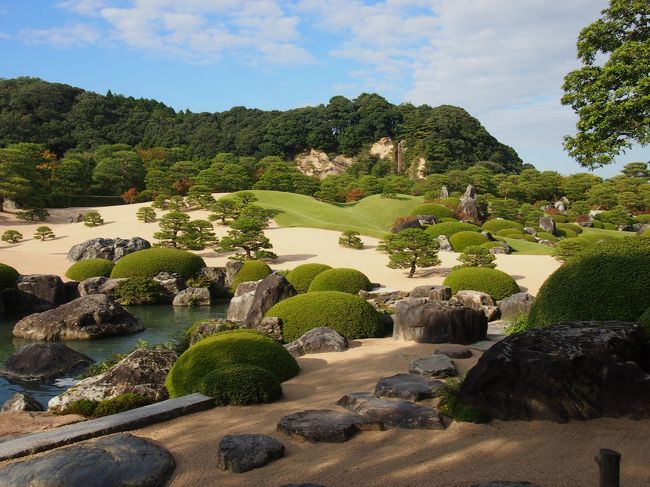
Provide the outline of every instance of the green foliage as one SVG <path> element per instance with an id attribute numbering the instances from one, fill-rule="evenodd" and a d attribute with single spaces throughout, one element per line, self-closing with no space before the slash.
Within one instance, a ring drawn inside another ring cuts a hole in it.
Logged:
<path id="1" fill-rule="evenodd" d="M 233 291 L 237 290 L 237 286 L 243 282 L 256 281 L 263 279 L 272 272 L 271 268 L 265 262 L 257 260 L 248 260 L 244 262 L 243 267 L 237 272 L 231 286 Z"/>
<path id="2" fill-rule="evenodd" d="M 597 220 L 593 220 L 592 223 L 592 228 L 603 229 L 604 229 L 604 223 Z"/>
<path id="3" fill-rule="evenodd" d="M 560 240 L 557 244 L 553 253 L 554 257 L 561 261 L 566 261 L 569 259 L 578 255 L 591 246 L 591 245 L 588 241 L 578 238 L 572 237 L 574 238 L 565 238 Z"/>
<path id="4" fill-rule="evenodd" d="M 83 221 L 85 226 L 93 227 L 103 225 L 104 221 L 99 212 L 95 211 L 90 211 L 86 213 L 85 212 Z"/>
<path id="5" fill-rule="evenodd" d="M 504 333 L 509 334 L 519 333 L 525 331 L 529 329 L 528 322 L 528 314 L 522 314 L 524 313 L 509 317 L 505 320 L 511 323 L 506 328 Z"/>
<path id="6" fill-rule="evenodd" d="M 447 380 L 446 385 L 441 388 L 438 392 L 440 399 L 438 406 L 439 413 L 452 418 L 456 421 L 484 424 L 491 422 L 491 417 L 474 407 L 463 403 L 460 396 L 461 384 L 458 379 L 451 378 Z"/>
<path id="7" fill-rule="evenodd" d="M 113 398 L 100 401 L 94 410 L 92 415 L 95 417 L 101 417 L 119 413 L 147 405 L 153 403 L 150 399 L 142 395 L 134 393 L 124 393 Z"/>
<path id="8" fill-rule="evenodd" d="M 480 233 L 473 231 L 462 231 L 453 234 L 449 239 L 453 249 L 457 252 L 463 252 L 467 247 L 474 246 L 478 246 L 489 241 L 487 240 L 489 239 Z"/>
<path id="9" fill-rule="evenodd" d="M 650 229 L 648 229 L 646 230 L 639 235 L 642 237 L 650 237 Z"/>
<path id="10" fill-rule="evenodd" d="M 15 230 L 11 229 L 5 231 L 2 235 L 1 240 L 8 243 L 18 243 L 23 237 L 21 233 Z"/>
<path id="11" fill-rule="evenodd" d="M 5 264 L 0 263 L 0 291 L 8 289 L 12 289 L 16 287 L 16 281 L 20 275 L 17 270 L 10 266 Z"/>
<path id="12" fill-rule="evenodd" d="M 360 290 L 368 291 L 372 287 L 370 281 L 366 275 L 355 269 L 347 268 L 333 268 L 317 274 L 312 281 L 307 292 L 328 291 L 338 291 L 357 295 Z"/>
<path id="13" fill-rule="evenodd" d="M 481 267 L 492 268 L 496 267 L 496 256 L 492 254 L 488 248 L 478 245 L 480 246 L 470 246 L 466 247 L 461 255 L 459 255 L 457 260 L 461 262 L 461 266 L 457 266 L 454 268 L 471 267 Z M 494 242 L 498 245 L 500 243 Z"/>
<path id="14" fill-rule="evenodd" d="M 93 277 L 110 277 L 114 264 L 111 260 L 99 258 L 94 258 L 90 259 L 84 259 L 77 262 L 68 268 L 65 275 L 70 279 L 80 281 Z"/>
<path id="15" fill-rule="evenodd" d="M 536 234 L 538 238 L 554 242 L 557 242 L 559 239 L 551 233 L 545 232 L 541 231 L 543 232 L 537 232 L 537 234 Z"/>
<path id="16" fill-rule="evenodd" d="M 555 228 L 562 230 L 570 230 L 576 234 L 577 235 L 581 234 L 583 232 L 583 228 L 579 225 L 570 223 L 557 223 Z"/>
<path id="17" fill-rule="evenodd" d="M 190 250 L 202 250 L 218 240 L 216 236 L 212 225 L 209 221 L 201 219 L 196 219 L 188 222 L 182 229 L 182 233 L 178 238 L 178 245 L 182 248 Z"/>
<path id="18" fill-rule="evenodd" d="M 436 237 L 420 229 L 411 228 L 403 230 L 397 234 L 388 234 L 379 244 L 377 250 L 388 253 L 389 257 L 388 267 L 398 269 L 409 269 L 408 277 L 412 278 L 417 267 L 431 267 L 439 264 L 440 260 L 438 257 L 439 243 Z"/>
<path id="19" fill-rule="evenodd" d="M 137 219 L 145 223 L 152 223 L 156 221 L 156 213 L 153 207 L 142 207 L 137 210 L 136 215 Z"/>
<path id="20" fill-rule="evenodd" d="M 436 237 L 440 235 L 444 235 L 450 237 L 455 233 L 463 231 L 469 231 L 480 232 L 481 228 L 475 225 L 469 223 L 459 222 L 446 222 L 432 225 L 426 229 L 426 232 Z"/>
<path id="21" fill-rule="evenodd" d="M 89 366 L 82 375 L 81 377 L 84 378 L 90 377 L 102 374 L 106 372 L 120 361 L 125 358 L 128 354 L 113 353 L 112 355 L 99 362 L 94 363 Z"/>
<path id="22" fill-rule="evenodd" d="M 163 290 L 159 283 L 147 277 L 132 277 L 125 281 L 120 283 L 112 292 L 112 296 L 122 305 L 134 305 L 153 304 L 157 303 L 163 293 Z"/>
<path id="23" fill-rule="evenodd" d="M 454 294 L 461 290 L 471 290 L 484 292 L 488 294 L 495 300 L 500 300 L 519 292 L 520 289 L 515 280 L 509 275 L 501 271 L 494 269 L 482 267 L 473 267 L 469 268 L 462 268 L 453 270 L 444 280 L 443 285 L 451 287 Z"/>
<path id="24" fill-rule="evenodd" d="M 638 321 L 640 322 L 641 326 L 645 333 L 648 338 L 650 339 L 650 308 L 649 306 L 641 316 L 640 316 Z"/>
<path id="25" fill-rule="evenodd" d="M 547 326 L 565 320 L 617 320 L 636 321 L 644 311 L 650 301 L 650 239 L 641 237 L 629 237 L 630 238 L 613 239 L 592 246 L 570 259 L 544 282 L 537 296 L 529 317 L 530 327 L 534 328 Z"/>
<path id="26" fill-rule="evenodd" d="M 275 402 L 282 396 L 282 388 L 279 379 L 271 372 L 259 366 L 244 364 L 237 364 L 222 367 L 209 372 L 203 379 L 199 387 L 199 392 L 214 398 L 216 406 L 224 406 L 228 405 L 237 406 Z"/>
<path id="27" fill-rule="evenodd" d="M 502 243 L 499 241 L 491 241 L 481 244 L 480 246 L 484 248 L 489 249 L 498 247 L 502 247 Z"/>
<path id="28" fill-rule="evenodd" d="M 111 273 L 112 278 L 146 277 L 151 278 L 164 271 L 177 273 L 184 277 L 188 278 L 197 275 L 201 268 L 206 266 L 202 258 L 196 255 L 186 251 L 174 249 L 160 248 L 152 248 L 134 252 L 123 257 L 117 261 Z"/>
<path id="29" fill-rule="evenodd" d="M 636 215 L 635 220 L 639 223 L 646 224 L 650 224 L 650 213 L 646 214 L 642 214 Z"/>
<path id="30" fill-rule="evenodd" d="M 570 238 L 568 239 L 575 238 L 579 235 L 576 232 L 569 228 L 558 228 L 557 227 L 556 232 L 559 237 Z"/>
<path id="31" fill-rule="evenodd" d="M 439 219 L 453 217 L 455 212 L 442 204 L 427 203 L 418 205 L 412 208 L 409 215 L 413 216 L 422 215 L 432 215 Z"/>
<path id="32" fill-rule="evenodd" d="M 186 283 L 188 287 L 199 288 L 207 288 L 211 286 L 212 282 L 208 276 L 202 274 L 197 276 L 187 279 Z"/>
<path id="33" fill-rule="evenodd" d="M 338 242 L 340 246 L 349 248 L 358 249 L 362 249 L 364 244 L 363 245 L 363 241 L 359 238 L 360 233 L 356 231 L 352 230 L 346 230 L 340 235 Z"/>
<path id="34" fill-rule="evenodd" d="M 159 223 L 160 231 L 154 233 L 153 237 L 159 240 L 158 246 L 169 247 L 175 248 L 179 247 L 180 234 L 185 230 L 190 220 L 190 216 L 180 211 L 173 210 L 170 211 L 161 218 Z"/>
<path id="35" fill-rule="evenodd" d="M 250 204 L 242 208 L 237 218 L 230 225 L 232 229 L 219 241 L 215 249 L 220 252 L 230 252 L 239 249 L 243 250 L 244 254 L 238 254 L 228 257 L 232 260 L 263 259 L 273 259 L 277 257 L 274 253 L 270 251 L 272 245 L 269 239 L 264 235 L 263 230 L 268 225 L 268 221 L 270 217 L 270 212 L 259 206 Z"/>
<path id="36" fill-rule="evenodd" d="M 284 300 L 276 304 L 267 312 L 266 316 L 281 317 L 283 324 L 283 332 L 284 340 L 288 342 L 295 340 L 311 329 L 319 327 L 328 327 L 335 330 L 350 340 L 362 338 L 381 337 L 384 333 L 383 327 L 378 314 L 374 307 L 360 297 L 347 293 L 335 291 L 321 291 L 301 294 Z"/>
<path id="37" fill-rule="evenodd" d="M 22 211 L 16 212 L 16 218 L 23 220 L 36 221 L 46 221 L 50 214 L 45 208 L 39 207 L 33 208 L 28 208 Z"/>
<path id="38" fill-rule="evenodd" d="M 33 236 L 34 239 L 44 241 L 50 239 L 54 239 L 55 235 L 53 231 L 50 227 L 46 226 L 38 226 Z"/>
<path id="39" fill-rule="evenodd" d="M 523 230 L 523 226 L 519 223 L 515 221 L 503 219 L 493 219 L 485 222 L 482 226 L 483 229 L 492 233 L 497 233 L 502 230 L 507 229 L 516 229 Z"/>
<path id="40" fill-rule="evenodd" d="M 80 415 L 86 417 L 92 417 L 100 401 L 85 399 L 80 399 L 70 402 L 61 412 L 61 414 L 75 414 Z"/>
<path id="41" fill-rule="evenodd" d="M 213 371 L 226 366 L 239 365 L 251 365 L 263 368 L 274 374 L 280 381 L 284 381 L 296 375 L 299 371 L 299 367 L 295 359 L 275 340 L 261 333 L 251 330 L 233 330 L 218 333 L 201 340 L 184 352 L 175 363 L 168 374 L 166 381 L 167 390 L 172 398 L 200 391 L 204 380 Z"/>
<path id="42" fill-rule="evenodd" d="M 517 228 L 505 228 L 497 231 L 496 231 L 495 235 L 497 236 L 506 237 L 510 237 L 513 235 L 522 235 L 524 234 L 523 229 Z"/>
<path id="43" fill-rule="evenodd" d="M 314 278 L 319 274 L 327 270 L 332 269 L 331 266 L 317 263 L 308 263 L 306 264 L 302 264 L 296 267 L 287 273 L 286 278 L 299 293 L 304 293 L 308 292 L 309 287 Z"/>

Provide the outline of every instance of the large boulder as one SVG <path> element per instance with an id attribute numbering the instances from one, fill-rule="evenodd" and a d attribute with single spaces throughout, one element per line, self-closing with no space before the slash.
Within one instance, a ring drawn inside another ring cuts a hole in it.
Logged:
<path id="1" fill-rule="evenodd" d="M 584 420 L 604 416 L 616 417 L 630 415 L 637 418 L 650 418 L 650 347 L 642 331 L 637 324 L 624 322 L 575 321 L 510 335 L 489 349 L 468 373 L 461 387 L 461 399 L 495 418 L 507 420 L 513 419 L 566 421 L 570 419 Z"/>
<path id="2" fill-rule="evenodd" d="M 407 217 L 400 219 L 394 225 L 391 229 L 391 233 L 398 233 L 405 229 L 414 228 L 421 229 L 422 227 L 418 218 L 419 217 L 413 216 L 415 217 Z"/>
<path id="3" fill-rule="evenodd" d="M 230 300 L 227 311 L 226 316 L 227 321 L 240 324 L 245 324 L 249 312 L 253 304 L 255 292 L 254 290 L 236 295 Z M 249 283 L 243 283 L 238 286 L 238 290 L 242 288 L 242 286 Z"/>
<path id="4" fill-rule="evenodd" d="M 111 298 L 102 294 L 95 294 L 81 297 L 52 310 L 30 315 L 22 319 L 15 324 L 13 331 L 13 336 L 35 340 L 75 340 L 124 335 L 138 332 L 144 329 L 142 322 L 123 308 Z"/>
<path id="5" fill-rule="evenodd" d="M 31 311 L 38 312 L 52 309 L 66 302 L 66 292 L 64 284 L 60 277 L 55 275 L 48 275 L 35 274 L 20 276 L 15 283 L 18 290 L 18 300 L 16 309 L 24 311 Z"/>
<path id="6" fill-rule="evenodd" d="M 348 340 L 343 336 L 331 328 L 323 327 L 318 327 L 308 331 L 299 338 L 283 346 L 295 357 L 298 357 L 307 354 L 330 352 L 338 352 L 347 350 L 349 347 Z"/>
<path id="7" fill-rule="evenodd" d="M 236 275 L 240 271 L 244 264 L 242 261 L 227 261 L 225 268 L 225 284 L 227 288 L 231 288 L 235 280 Z"/>
<path id="8" fill-rule="evenodd" d="M 73 375 L 94 362 L 91 358 L 60 343 L 33 343 L 25 346 L 8 358 L 5 364 L 0 370 L 0 375 L 10 380 L 27 381 L 47 381 L 55 378 Z"/>
<path id="9" fill-rule="evenodd" d="M 76 261 L 84 259 L 99 258 L 116 261 L 122 257 L 137 251 L 150 248 L 151 244 L 146 240 L 139 237 L 134 237 L 127 240 L 119 238 L 114 239 L 106 238 L 95 238 L 74 246 L 70 248 L 67 257 L 69 260 Z"/>
<path id="10" fill-rule="evenodd" d="M 188 287 L 177 294 L 173 299 L 173 306 L 185 307 L 190 306 L 211 306 L 211 296 L 208 288 L 200 288 Z"/>
<path id="11" fill-rule="evenodd" d="M 529 313 L 532 307 L 535 298 L 527 292 L 523 292 L 521 293 L 517 293 L 506 298 L 498 302 L 499 309 L 502 317 L 515 316 Z"/>
<path id="12" fill-rule="evenodd" d="M 419 401 L 435 397 L 436 391 L 443 387 L 445 383 L 439 380 L 434 380 L 426 378 L 421 375 L 409 373 L 400 373 L 389 377 L 382 378 L 376 383 L 374 395 L 377 397 L 397 398 L 410 401 Z"/>
<path id="13" fill-rule="evenodd" d="M 452 297 L 452 292 L 451 287 L 447 286 L 437 285 L 423 285 L 415 287 L 410 293 L 409 296 L 413 298 L 428 298 L 434 300 L 448 300 Z"/>
<path id="14" fill-rule="evenodd" d="M 226 282 L 227 280 L 227 272 L 225 267 L 203 267 L 200 272 L 200 276 L 205 276 L 210 282 L 209 290 L 213 298 L 225 297 L 230 294 L 229 287 Z"/>
<path id="15" fill-rule="evenodd" d="M 94 294 L 101 294 L 110 295 L 115 288 L 122 282 L 126 281 L 128 279 L 120 278 L 119 279 L 113 278 L 107 278 L 102 276 L 85 279 L 78 284 L 78 289 L 79 297 Z"/>
<path id="16" fill-rule="evenodd" d="M 453 247 L 450 242 L 448 237 L 445 235 L 439 235 L 437 238 L 439 245 L 439 249 L 443 251 L 453 251 Z"/>
<path id="17" fill-rule="evenodd" d="M 298 294 L 294 287 L 282 276 L 276 273 L 272 273 L 260 281 L 255 289 L 251 306 L 246 316 L 245 325 L 248 328 L 257 328 L 260 324 L 266 312 L 279 302 Z"/>
<path id="18" fill-rule="evenodd" d="M 81 399 L 87 399 L 99 401 L 110 399 L 125 393 L 135 393 L 146 397 L 153 402 L 164 400 L 169 398 L 165 385 L 165 381 L 167 374 L 178 357 L 175 351 L 163 348 L 159 349 L 142 348 L 134 351 L 104 373 L 84 379 L 73 386 L 62 394 L 51 399 L 48 404 L 49 410 L 60 411 L 73 401 Z"/>
<path id="19" fill-rule="evenodd" d="M 14 393 L 9 399 L 5 401 L 0 409 L 0 412 L 10 412 L 33 411 L 44 411 L 43 406 L 35 399 L 28 394 L 20 393 Z"/>
<path id="20" fill-rule="evenodd" d="M 539 220 L 539 225 L 544 231 L 553 235 L 556 235 L 557 232 L 556 225 L 555 221 L 550 217 L 541 217 Z"/>
<path id="21" fill-rule="evenodd" d="M 143 438 L 126 433 L 118 433 L 55 450 L 29 459 L 10 463 L 0 468 L 0 487 L 18 486 L 61 487 L 119 487 L 123 486 L 142 487 L 165 486 L 175 468 L 174 458 L 166 449 Z"/>
<path id="22" fill-rule="evenodd" d="M 282 417 L 277 426 L 278 430 L 295 439 L 309 441 L 313 443 L 320 442 L 340 443 L 348 441 L 359 432 L 365 430 L 384 430 L 384 425 L 379 421 L 372 420 L 357 414 L 340 412 L 332 410 L 320 409 L 322 410 L 308 410 L 295 413 Z"/>
<path id="23" fill-rule="evenodd" d="M 283 444 L 277 440 L 267 435 L 253 434 L 244 434 L 240 435 L 227 435 L 223 437 L 218 446 L 217 468 L 221 470 L 237 473 L 242 473 L 257 468 L 262 467 L 272 461 L 283 457 L 285 452 L 285 448 Z"/>
<path id="24" fill-rule="evenodd" d="M 457 211 L 458 219 L 462 221 L 467 221 L 473 223 L 479 223 L 480 221 L 476 192 L 474 186 L 468 185 L 464 194 L 461 196 L 459 205 Z"/>
<path id="25" fill-rule="evenodd" d="M 162 289 L 162 295 L 161 297 L 162 301 L 170 302 L 171 303 L 179 293 L 187 288 L 186 278 L 176 273 L 163 271 L 158 274 L 152 279 L 159 284 Z"/>
<path id="26" fill-rule="evenodd" d="M 451 343 L 470 344 L 485 339 L 487 330 L 487 319 L 483 312 L 465 306 L 461 304 L 447 301 L 430 300 L 426 298 L 408 298 L 395 304 L 396 313 L 394 319 L 393 337 L 409 341 L 415 341 L 421 343 Z"/>

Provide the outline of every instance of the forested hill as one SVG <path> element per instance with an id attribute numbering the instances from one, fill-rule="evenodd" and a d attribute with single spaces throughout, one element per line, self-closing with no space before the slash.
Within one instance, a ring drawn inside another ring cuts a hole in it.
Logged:
<path id="1" fill-rule="evenodd" d="M 393 105 L 377 94 L 363 94 L 352 100 L 339 96 L 333 97 L 328 104 L 282 111 L 268 111 L 238 107 L 223 112 L 207 113 L 178 112 L 158 101 L 115 95 L 110 92 L 103 95 L 59 83 L 51 83 L 33 78 L 0 79 L 0 147 L 22 142 L 45 144 L 49 150 L 60 156 L 70 149 L 89 150 L 107 144 L 126 144 L 145 148 L 158 147 L 185 147 L 194 158 L 211 158 L 219 152 L 259 158 L 269 155 L 281 156 L 288 161 L 307 149 L 318 149 L 330 153 L 354 156 L 384 136 L 404 141 L 406 163 L 422 156 L 427 162 L 427 173 L 466 168 L 479 161 L 493 161 L 496 171 L 519 172 L 522 162 L 515 151 L 493 138 L 480 123 L 461 108 L 445 105 L 434 108 L 409 104 Z"/>

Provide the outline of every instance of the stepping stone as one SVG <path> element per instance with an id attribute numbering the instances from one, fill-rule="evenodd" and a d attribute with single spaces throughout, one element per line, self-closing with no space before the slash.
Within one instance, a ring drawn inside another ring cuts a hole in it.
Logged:
<path id="1" fill-rule="evenodd" d="M 447 347 L 442 347 L 435 349 L 434 354 L 440 354 L 445 355 L 453 359 L 464 359 L 472 357 L 472 352 L 466 347 L 455 348 Z"/>
<path id="2" fill-rule="evenodd" d="M 446 384 L 438 380 L 431 380 L 419 375 L 407 373 L 400 373 L 392 376 L 380 379 L 376 385 L 375 390 L 375 396 L 395 398 L 412 401 L 418 401 L 435 397 L 436 391 Z"/>
<path id="3" fill-rule="evenodd" d="M 499 342 L 497 341 L 486 340 L 484 341 L 480 341 L 470 345 L 470 348 L 475 350 L 484 352 L 488 350 L 494 345 Z"/>
<path id="4" fill-rule="evenodd" d="M 36 485 L 40 486 L 75 487 L 86 487 L 151 486 L 166 485 L 175 468 L 174 458 L 167 450 L 143 438 L 124 433 L 120 433 L 98 439 L 83 442 L 73 446 L 60 449 L 29 460 L 15 462 L 0 468 L 0 487 Z"/>
<path id="5" fill-rule="evenodd" d="M 536 484 L 526 482 L 520 481 L 522 482 L 500 481 L 490 481 L 482 483 L 476 484 L 470 487 L 540 487 Z"/>
<path id="6" fill-rule="evenodd" d="M 308 410 L 291 414 L 282 418 L 278 424 L 277 429 L 294 438 L 305 440 L 315 443 L 320 442 L 341 443 L 349 440 L 361 430 L 376 430 L 380 431 L 384 429 L 383 423 L 376 421 L 372 421 L 359 415 L 323 409 L 324 410 Z"/>
<path id="7" fill-rule="evenodd" d="M 361 392 L 347 394 L 336 403 L 372 421 L 382 422 L 385 426 L 414 429 L 445 429 L 437 410 L 419 405 L 409 401 L 379 398 L 370 393 Z"/>
<path id="8" fill-rule="evenodd" d="M 457 370 L 450 358 L 446 355 L 438 354 L 433 354 L 432 356 L 413 360 L 409 365 L 409 372 L 421 375 L 428 378 L 450 377 L 457 376 Z"/>
<path id="9" fill-rule="evenodd" d="M 267 435 L 251 434 L 244 434 L 242 435 L 226 435 L 220 442 L 218 448 L 218 453 L 217 468 L 221 470 L 228 471 L 235 473 L 242 473 L 265 465 L 272 461 L 283 457 L 285 453 L 285 448 L 283 444 L 277 440 Z"/>

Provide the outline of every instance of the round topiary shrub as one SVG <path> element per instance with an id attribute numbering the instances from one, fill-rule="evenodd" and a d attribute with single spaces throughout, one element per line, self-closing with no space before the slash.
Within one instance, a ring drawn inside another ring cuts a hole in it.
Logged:
<path id="1" fill-rule="evenodd" d="M 571 258 L 561 267 L 548 277 L 540 289 L 529 316 L 529 327 L 534 328 L 544 327 L 564 320 L 615 320 L 636 321 L 650 303 L 650 239 L 641 237 L 629 237 L 630 238 L 613 239 L 593 245 Z"/>
<path id="2" fill-rule="evenodd" d="M 284 340 L 288 342 L 296 339 L 311 329 L 319 327 L 328 327 L 335 330 L 350 340 L 355 339 L 383 336 L 383 327 L 378 314 L 374 307 L 360 297 L 337 291 L 321 291 L 302 294 L 286 299 L 276 304 L 265 315 L 269 317 L 278 317 L 282 319 Z"/>
<path id="3" fill-rule="evenodd" d="M 440 218 L 440 223 L 448 223 L 459 222 L 459 220 L 455 218 L 449 217 L 445 218 Z"/>
<path id="4" fill-rule="evenodd" d="M 481 227 L 485 230 L 494 233 L 506 229 L 516 229 L 523 230 L 523 226 L 518 222 L 510 220 L 504 219 L 493 219 L 485 222 Z"/>
<path id="5" fill-rule="evenodd" d="M 469 290 L 480 291 L 488 294 L 495 300 L 500 300 L 519 292 L 520 288 L 511 276 L 501 271 L 495 269 L 478 267 L 460 268 L 452 271 L 443 282 L 443 285 L 451 287 L 453 293 L 463 290 Z"/>
<path id="6" fill-rule="evenodd" d="M 176 249 L 164 248 L 150 248 L 129 254 L 119 259 L 114 266 L 110 276 L 112 278 L 144 277 L 153 278 L 159 273 L 164 271 L 177 273 L 184 277 L 188 278 L 197 275 L 201 268 L 205 267 L 206 265 L 202 258 L 190 252 Z"/>
<path id="7" fill-rule="evenodd" d="M 307 292 L 328 291 L 338 291 L 357 295 L 360 290 L 370 290 L 372 286 L 367 276 L 358 270 L 349 268 L 334 268 L 319 273 L 312 281 Z"/>
<path id="8" fill-rule="evenodd" d="M 261 367 L 272 373 L 282 382 L 298 374 L 299 367 L 296 361 L 291 355 L 280 343 L 264 334 L 251 330 L 243 330 L 222 331 L 198 342 L 183 353 L 171 368 L 166 380 L 167 390 L 172 398 L 200 391 L 204 379 L 213 371 L 220 368 L 233 365 L 252 365 Z"/>
<path id="9" fill-rule="evenodd" d="M 557 223 L 556 226 L 557 229 L 565 230 L 569 230 L 573 231 L 576 235 L 583 233 L 583 228 L 579 225 L 571 223 Z"/>
<path id="10" fill-rule="evenodd" d="M 480 246 L 488 249 L 490 249 L 503 246 L 501 242 L 497 241 L 489 241 L 482 244 Z"/>
<path id="11" fill-rule="evenodd" d="M 7 289 L 15 288 L 16 284 L 16 280 L 18 279 L 19 275 L 18 271 L 12 267 L 8 265 L 0 263 L 0 291 Z"/>
<path id="12" fill-rule="evenodd" d="M 426 231 L 432 234 L 436 237 L 442 235 L 449 237 L 455 233 L 463 231 L 468 231 L 481 232 L 481 228 L 475 225 L 469 223 L 459 222 L 445 222 L 443 223 L 435 224 L 428 227 Z"/>
<path id="13" fill-rule="evenodd" d="M 550 233 L 541 231 L 542 232 L 537 232 L 537 236 L 538 238 L 554 242 L 557 242 L 559 239 L 557 237 Z"/>
<path id="14" fill-rule="evenodd" d="M 592 223 L 592 227 L 598 229 L 604 229 L 604 227 L 603 222 L 601 222 L 597 220 L 594 220 L 590 223 Z"/>
<path id="15" fill-rule="evenodd" d="M 650 229 L 648 229 L 644 231 L 639 235 L 642 237 L 650 237 Z"/>
<path id="16" fill-rule="evenodd" d="M 263 279 L 272 273 L 271 268 L 265 262 L 258 260 L 246 260 L 242 268 L 236 274 L 231 287 L 234 292 L 238 285 L 243 282 L 256 281 Z"/>
<path id="17" fill-rule="evenodd" d="M 109 277 L 115 264 L 111 260 L 99 258 L 94 258 L 90 259 L 84 259 L 75 263 L 66 271 L 65 276 L 72 280 L 81 281 L 94 277 Z"/>
<path id="18" fill-rule="evenodd" d="M 199 386 L 199 392 L 208 396 L 213 397 L 217 406 L 231 405 L 236 406 L 253 404 L 270 403 L 282 397 L 282 388 L 279 379 L 272 373 L 264 368 L 254 365 L 238 364 L 221 367 L 210 372 L 204 377 Z"/>
<path id="19" fill-rule="evenodd" d="M 603 229 L 608 230 L 617 230 L 616 226 L 612 223 L 607 222 L 603 222 L 602 221 Z"/>
<path id="20" fill-rule="evenodd" d="M 414 216 L 421 215 L 430 215 L 434 216 L 439 219 L 442 218 L 449 218 L 454 216 L 454 212 L 449 208 L 445 206 L 440 204 L 430 203 L 427 203 L 414 206 L 408 215 Z"/>
<path id="21" fill-rule="evenodd" d="M 578 234 L 571 229 L 569 228 L 558 228 L 557 227 L 556 232 L 559 237 L 570 238 L 576 238 Z"/>
<path id="22" fill-rule="evenodd" d="M 298 293 L 306 293 L 308 290 L 311 283 L 316 276 L 325 271 L 332 269 L 331 266 L 317 263 L 309 263 L 300 265 L 291 270 L 286 276 L 286 279 L 291 283 Z"/>
<path id="23" fill-rule="evenodd" d="M 516 228 L 504 228 L 506 229 L 497 230 L 495 234 L 496 236 L 509 237 L 513 235 L 523 235 L 524 233 L 522 229 Z"/>
<path id="24" fill-rule="evenodd" d="M 462 231 L 452 235 L 449 239 L 451 245 L 454 251 L 459 252 L 463 252 L 467 247 L 480 245 L 489 241 L 483 234 L 473 231 Z"/>

